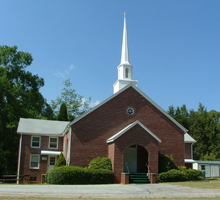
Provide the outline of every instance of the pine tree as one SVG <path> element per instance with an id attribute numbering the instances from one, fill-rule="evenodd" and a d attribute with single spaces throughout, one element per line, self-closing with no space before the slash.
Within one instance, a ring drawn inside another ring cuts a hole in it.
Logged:
<path id="1" fill-rule="evenodd" d="M 62 103 L 60 109 L 60 111 L 58 117 L 58 121 L 68 121 L 67 108 L 65 103 Z"/>

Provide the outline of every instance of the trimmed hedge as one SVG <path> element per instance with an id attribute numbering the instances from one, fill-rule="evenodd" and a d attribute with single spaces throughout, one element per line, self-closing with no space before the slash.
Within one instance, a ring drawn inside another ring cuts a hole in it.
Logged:
<path id="1" fill-rule="evenodd" d="M 45 182 L 51 184 L 100 184 L 113 183 L 114 181 L 114 176 L 112 171 L 103 169 L 85 169 L 80 167 L 72 166 L 62 166 L 64 167 L 60 167 L 52 169 L 46 173 Z"/>
<path id="2" fill-rule="evenodd" d="M 99 157 L 96 157 L 98 158 L 94 158 L 89 164 L 88 168 L 91 169 L 101 169 L 112 170 L 112 166 L 111 159 L 107 157 L 101 157 L 103 158 Z"/>
<path id="3" fill-rule="evenodd" d="M 175 182 L 182 181 L 199 180 L 203 180 L 203 173 L 201 171 L 192 169 L 183 169 L 179 170 L 173 169 L 166 172 L 161 173 L 157 176 L 157 180 L 160 182 Z"/>

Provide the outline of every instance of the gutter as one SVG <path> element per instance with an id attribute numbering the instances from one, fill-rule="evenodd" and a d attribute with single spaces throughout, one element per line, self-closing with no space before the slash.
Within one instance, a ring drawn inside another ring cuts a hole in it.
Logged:
<path id="1" fill-rule="evenodd" d="M 17 184 L 19 184 L 20 168 L 20 163 L 21 157 L 21 153 L 22 139 L 22 132 L 20 135 L 19 151 L 19 155 L 18 162 L 17 177 Z"/>
<path id="2" fill-rule="evenodd" d="M 72 133 L 72 129 L 70 126 L 69 133 L 69 139 L 68 150 L 68 154 L 67 158 L 69 159 L 67 159 L 68 163 L 68 167 L 70 164 L 70 157 L 71 143 L 71 137 Z"/>

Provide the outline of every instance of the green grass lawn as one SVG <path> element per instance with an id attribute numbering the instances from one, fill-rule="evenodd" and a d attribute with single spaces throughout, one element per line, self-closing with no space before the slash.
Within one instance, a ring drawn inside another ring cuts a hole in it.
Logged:
<path id="1" fill-rule="evenodd" d="M 65 199 L 72 200 L 77 200 L 82 199 L 82 198 L 56 198 L 52 197 L 54 198 L 42 197 L 0 197 L 0 200 L 39 200 L 37 199 L 42 200 L 54 200 L 52 199 L 59 200 L 67 200 Z M 210 197 L 211 198 L 207 197 L 200 197 L 196 198 L 195 197 L 191 198 L 155 198 L 152 200 L 160 200 L 164 199 L 169 200 L 176 200 L 174 199 L 183 200 L 188 200 L 186 199 L 193 200 L 200 200 L 198 199 L 205 200 L 220 200 L 220 197 L 212 197 L 214 198 Z M 126 199 L 113 199 L 105 198 L 107 199 L 91 198 L 86 198 L 84 199 L 84 197 L 83 200 L 124 200 Z M 141 200 L 139 199 L 128 199 L 131 200 Z M 145 199 L 140 198 L 143 200 Z"/>
<path id="2" fill-rule="evenodd" d="M 169 184 L 173 184 L 177 185 L 186 186 L 194 188 L 210 189 L 220 189 L 220 178 L 207 178 L 206 180 L 200 181 L 190 181 L 182 182 L 178 182 L 166 183 Z"/>
<path id="3" fill-rule="evenodd" d="M 0 200 L 67 200 L 65 199 L 72 200 L 79 200 L 83 198 L 51 198 L 46 197 L 48 198 L 38 197 L 0 197 Z M 219 200 L 220 198 L 220 197 L 208 198 L 203 198 L 199 197 L 201 198 L 153 198 L 153 200 L 160 200 L 164 199 L 167 200 L 176 200 L 174 199 L 183 200 L 188 200 L 186 199 L 193 200 Z M 82 199 L 85 200 L 126 200 L 122 198 L 113 198 L 115 199 L 109 198 L 84 198 Z M 138 199 L 130 198 L 127 200 L 141 200 L 137 198 Z M 144 200 L 144 198 L 143 198 L 140 199 L 142 200 Z"/>

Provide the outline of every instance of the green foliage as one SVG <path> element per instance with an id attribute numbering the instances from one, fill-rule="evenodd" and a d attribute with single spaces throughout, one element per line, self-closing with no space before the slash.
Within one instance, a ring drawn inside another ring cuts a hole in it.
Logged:
<path id="1" fill-rule="evenodd" d="M 181 108 L 177 107 L 176 109 L 172 106 L 170 106 L 167 112 L 176 120 L 181 124 L 187 129 L 189 130 L 189 134 L 196 140 L 196 142 L 193 146 L 194 149 L 193 154 L 194 159 L 199 160 L 220 160 L 220 150 L 219 146 L 220 142 L 220 112 L 215 111 L 213 110 L 209 112 L 207 110 L 204 105 L 203 106 L 200 102 L 197 111 L 193 110 L 188 111 L 185 105 L 184 104 Z"/>
<path id="2" fill-rule="evenodd" d="M 173 169 L 166 172 L 161 173 L 157 176 L 157 180 L 160 182 L 175 182 L 182 181 L 199 180 L 203 180 L 203 174 L 202 172 L 198 170 L 188 169 L 183 169 L 179 170 L 175 169 Z"/>
<path id="3" fill-rule="evenodd" d="M 61 152 L 57 161 L 54 167 L 55 168 L 63 166 L 67 165 L 66 164 L 66 162 L 65 157 L 64 157 L 62 152 Z"/>
<path id="4" fill-rule="evenodd" d="M 0 176 L 3 174 L 16 174 L 17 162 L 17 156 L 19 140 L 19 136 L 16 132 L 19 120 L 20 117 L 27 118 L 34 118 L 42 115 L 42 110 L 45 104 L 45 100 L 39 91 L 39 90 L 44 84 L 44 80 L 36 75 L 34 75 L 26 69 L 32 63 L 33 59 L 30 53 L 23 52 L 21 51 L 17 51 L 17 46 L 10 47 L 8 46 L 0 46 L 0 161 Z"/>
<path id="5" fill-rule="evenodd" d="M 113 183 L 114 181 L 114 177 L 113 172 L 109 170 L 99 169 L 85 169 L 80 167 L 72 166 L 66 166 L 62 167 L 59 167 L 51 170 L 46 173 L 46 183 L 53 184 L 102 184 Z"/>
<path id="6" fill-rule="evenodd" d="M 108 157 L 104 157 L 100 158 L 102 157 L 96 157 L 98 158 L 94 158 L 89 164 L 88 168 L 91 169 L 101 169 L 112 170 L 112 166 L 111 161 Z"/>
<path id="7" fill-rule="evenodd" d="M 178 169 L 178 168 L 174 162 L 172 155 L 170 155 L 170 156 L 159 153 L 159 173 L 166 172 L 172 169 Z"/>
<path id="8" fill-rule="evenodd" d="M 58 121 L 68 121 L 67 110 L 66 104 L 64 103 L 62 103 L 60 109 L 60 111 L 58 117 Z"/>
<path id="9" fill-rule="evenodd" d="M 90 109 L 89 104 L 90 106 L 91 99 L 90 97 L 88 101 L 85 101 L 84 97 L 81 95 L 77 94 L 75 90 L 71 88 L 72 84 L 70 81 L 70 79 L 68 79 L 64 81 L 64 88 L 62 89 L 61 96 L 57 97 L 57 99 L 51 101 L 51 108 L 53 109 L 55 116 L 53 117 L 57 118 L 59 113 L 59 109 L 63 102 L 64 104 L 65 102 L 67 109 L 68 117 L 68 121 L 71 121 L 78 117 Z"/>

